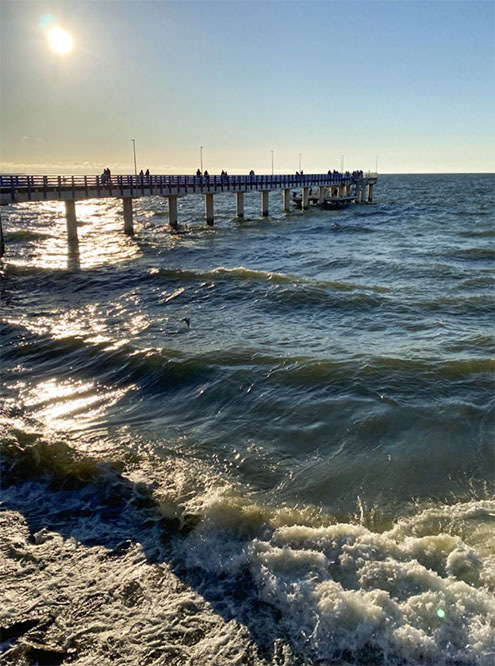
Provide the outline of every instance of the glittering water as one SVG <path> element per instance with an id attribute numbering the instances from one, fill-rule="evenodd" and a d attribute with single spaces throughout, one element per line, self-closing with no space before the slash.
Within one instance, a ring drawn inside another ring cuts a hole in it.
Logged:
<path id="1" fill-rule="evenodd" d="M 217 194 L 215 228 L 204 227 L 201 197 L 179 199 L 180 233 L 169 233 L 165 199 L 135 200 L 135 237 L 124 237 L 121 203 L 112 201 L 78 203 L 79 247 L 67 248 L 63 207 L 55 202 L 2 208 L 7 253 L 2 268 L 2 441 L 3 445 L 2 584 L 5 600 L 0 608 L 0 624 L 11 638 L 0 645 L 11 663 L 33 663 L 37 643 L 52 651 L 52 658 L 78 664 L 263 664 L 490 665 L 495 663 L 494 324 L 494 176 L 417 176 L 380 176 L 373 204 L 336 211 L 281 212 L 281 193 L 270 195 L 270 218 L 261 218 L 259 195 L 246 196 L 246 220 L 236 220 L 234 196 Z"/>

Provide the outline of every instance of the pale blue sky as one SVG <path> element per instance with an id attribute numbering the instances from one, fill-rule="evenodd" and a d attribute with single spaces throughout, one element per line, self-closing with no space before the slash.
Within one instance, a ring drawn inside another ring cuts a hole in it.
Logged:
<path id="1" fill-rule="evenodd" d="M 374 169 L 377 155 L 380 172 L 462 172 L 493 171 L 495 150 L 494 1 L 430 0 L 263 1 L 243 0 L 169 2 L 162 0 L 71 0 L 57 1 L 1 0 L 1 144 L 2 170 L 35 173 L 100 172 L 105 165 L 121 173 L 133 171 L 132 138 L 136 140 L 138 167 L 161 173 L 192 173 L 199 165 L 199 146 L 203 145 L 204 166 L 212 173 L 224 168 L 231 173 L 270 173 L 272 149 L 276 172 L 294 172 L 298 167 L 300 152 L 305 173 L 338 168 L 343 154 L 346 168 Z M 51 51 L 39 20 L 48 12 L 74 39 L 74 49 L 64 56 Z"/>

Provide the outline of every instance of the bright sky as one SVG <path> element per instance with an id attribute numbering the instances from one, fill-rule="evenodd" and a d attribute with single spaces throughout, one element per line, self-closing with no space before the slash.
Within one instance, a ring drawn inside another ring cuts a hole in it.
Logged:
<path id="1" fill-rule="evenodd" d="M 136 147 L 138 170 L 149 168 L 152 173 L 194 173 L 199 166 L 202 145 L 204 167 L 214 174 L 224 168 L 230 173 L 271 173 L 272 151 L 276 173 L 296 172 L 300 161 L 306 174 L 340 168 L 342 154 L 347 169 L 377 170 L 386 173 L 495 171 L 494 0 L 328 0 L 324 1 L 272 0 L 174 1 L 163 0 L 1 0 L 1 172 L 48 173 L 98 173 L 109 166 L 114 173 L 134 173 L 132 138 Z M 72 36 L 73 46 L 65 55 L 51 49 L 47 31 L 57 25 Z"/>

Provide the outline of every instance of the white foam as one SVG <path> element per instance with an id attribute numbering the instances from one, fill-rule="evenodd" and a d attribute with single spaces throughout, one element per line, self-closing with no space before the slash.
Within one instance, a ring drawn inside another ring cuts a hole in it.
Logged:
<path id="1" fill-rule="evenodd" d="M 357 655 L 378 649 L 389 659 L 399 658 L 410 664 L 427 659 L 438 665 L 456 661 L 470 665 L 495 663 L 495 601 L 492 588 L 494 561 L 490 556 L 495 532 L 492 517 L 495 503 L 485 502 L 430 507 L 404 518 L 386 532 L 374 532 L 359 524 L 337 523 L 332 525 L 286 524 L 268 511 L 264 517 L 273 528 L 241 547 L 232 536 L 247 530 L 242 525 L 249 513 L 238 498 L 234 501 L 232 494 L 217 493 L 212 504 L 204 503 L 205 521 L 198 532 L 190 537 L 189 563 L 219 572 L 219 560 L 225 573 L 233 565 L 232 573 L 248 566 L 261 599 L 278 609 L 295 653 L 309 660 L 334 659 L 349 649 Z M 492 542 L 479 544 L 479 531 L 492 534 Z M 209 547 L 202 553 L 198 540 Z"/>

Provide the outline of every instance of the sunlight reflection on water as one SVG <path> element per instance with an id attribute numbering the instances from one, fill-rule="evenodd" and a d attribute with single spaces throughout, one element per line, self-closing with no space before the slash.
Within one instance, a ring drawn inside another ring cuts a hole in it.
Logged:
<path id="1" fill-rule="evenodd" d="M 74 380 L 64 380 L 50 379 L 27 388 L 19 393 L 24 406 L 26 415 L 42 423 L 50 430 L 63 431 L 74 431 L 83 428 L 103 417 L 109 408 L 123 398 L 129 389 L 121 387 L 113 390 L 100 387 L 93 381 L 89 382 Z"/>
<path id="2" fill-rule="evenodd" d="M 65 219 L 65 208 L 63 202 L 40 202 L 35 205 L 30 204 L 23 206 L 18 215 L 9 216 L 9 226 L 6 231 L 7 241 L 9 233 L 18 232 L 28 228 L 37 230 L 36 238 L 32 233 L 27 235 L 22 253 L 11 260 L 12 265 L 34 267 L 42 269 L 56 269 L 83 270 L 103 265 L 109 262 L 115 263 L 137 258 L 141 253 L 138 245 L 123 232 L 123 221 L 122 206 L 120 200 L 90 200 L 76 203 L 76 212 L 78 223 L 78 243 L 68 243 Z"/>

